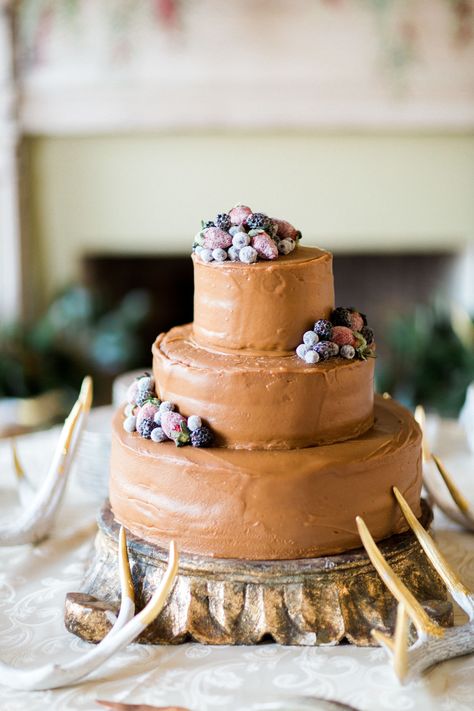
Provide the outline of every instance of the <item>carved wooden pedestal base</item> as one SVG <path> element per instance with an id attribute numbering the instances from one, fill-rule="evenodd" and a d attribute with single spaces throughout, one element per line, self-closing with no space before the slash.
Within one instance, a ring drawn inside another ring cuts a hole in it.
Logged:
<path id="1" fill-rule="evenodd" d="M 247 561 L 215 559 L 181 554 L 178 577 L 167 605 L 157 619 L 140 637 L 139 642 L 157 644 L 175 644 L 193 640 L 206 644 L 254 644 L 264 640 L 273 640 L 284 645 L 334 645 L 345 639 L 356 645 L 365 646 L 374 644 L 370 631 L 373 627 L 386 631 L 393 631 L 396 603 L 361 548 L 343 554 L 318 558 L 286 561 Z M 69 593 L 66 599 L 65 621 L 67 629 L 83 639 L 93 642 L 99 642 L 111 627 L 109 611 L 117 612 L 119 605 L 119 582 L 117 562 L 117 544 L 119 528 L 107 502 L 101 511 L 94 555 L 86 575 L 81 593 Z M 452 625 L 452 606 L 446 599 L 445 587 L 423 553 L 413 534 L 408 532 L 389 538 L 379 545 L 393 569 L 437 621 L 445 625 Z M 162 576 L 167 558 L 167 552 L 128 533 L 128 546 L 138 610 L 147 602 Z M 424 502 L 422 522 L 425 527 L 431 522 L 432 512 Z"/>

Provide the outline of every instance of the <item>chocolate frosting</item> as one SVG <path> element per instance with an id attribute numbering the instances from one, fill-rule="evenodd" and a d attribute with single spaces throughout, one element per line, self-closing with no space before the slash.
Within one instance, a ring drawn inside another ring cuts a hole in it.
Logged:
<path id="1" fill-rule="evenodd" d="M 182 552 L 225 558 L 264 560 L 307 558 L 344 551 L 361 545 L 354 518 L 360 514 L 377 540 L 408 528 L 390 490 L 397 485 L 418 517 L 420 513 L 421 467 L 421 433 L 411 414 L 397 403 L 376 396 L 374 428 L 354 440 L 331 445 L 288 451 L 176 448 L 172 442 L 157 444 L 123 431 L 123 412 L 116 413 L 113 425 L 110 496 L 115 517 L 136 535 L 166 548 L 173 538 Z"/>
<path id="2" fill-rule="evenodd" d="M 334 306 L 334 293 L 332 267 L 332 255 L 324 250 L 300 246 L 290 254 L 273 261 L 262 261 L 249 265 L 238 262 L 205 263 L 193 254 L 195 287 L 194 306 L 194 340 L 201 346 L 227 351 L 238 350 L 257 352 L 262 351 L 275 356 L 295 349 L 300 342 L 304 332 L 313 326 L 315 320 L 328 317 Z"/>
<path id="3" fill-rule="evenodd" d="M 217 445 L 248 449 L 291 449 L 338 441 L 358 436 L 373 425 L 374 360 L 361 361 L 336 358 L 310 366 L 293 353 L 285 356 L 271 357 L 267 355 L 253 356 L 240 352 L 231 356 L 198 347 L 193 340 L 192 325 L 175 328 L 159 336 L 153 347 L 153 371 L 161 399 L 174 402 L 181 413 L 201 415 L 214 430 Z"/>

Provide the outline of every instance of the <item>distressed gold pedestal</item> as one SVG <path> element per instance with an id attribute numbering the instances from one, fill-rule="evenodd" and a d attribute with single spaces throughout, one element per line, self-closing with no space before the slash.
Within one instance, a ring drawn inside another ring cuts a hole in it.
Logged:
<path id="1" fill-rule="evenodd" d="M 172 644 L 195 641 L 207 644 L 251 644 L 271 640 L 287 645 L 333 645 L 345 640 L 362 647 L 374 644 L 370 631 L 373 627 L 386 631 L 393 631 L 396 603 L 370 562 L 364 550 L 360 549 L 342 554 L 312 559 L 277 561 L 249 561 L 216 559 L 181 554 L 179 574 L 169 600 L 162 612 L 138 640 L 143 643 Z M 69 593 L 66 599 L 65 620 L 67 629 L 85 640 L 98 643 L 110 629 L 110 612 L 118 612 L 120 589 L 117 564 L 118 527 L 107 501 L 100 514 L 94 557 L 91 561 L 80 593 Z M 446 599 L 445 587 L 423 553 L 412 531 L 390 537 L 379 546 L 393 569 L 437 621 L 444 625 L 452 625 L 452 606 Z M 128 548 L 138 610 L 148 601 L 162 576 L 167 561 L 167 552 L 128 533 Z M 422 523 L 426 528 L 432 520 L 432 512 L 424 501 Z"/>

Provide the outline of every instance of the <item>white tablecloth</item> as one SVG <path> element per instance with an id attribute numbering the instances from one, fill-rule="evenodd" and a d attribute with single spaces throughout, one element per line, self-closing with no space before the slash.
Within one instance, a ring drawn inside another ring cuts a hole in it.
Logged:
<path id="1" fill-rule="evenodd" d="M 344 645 L 332 648 L 292 648 L 270 644 L 252 647 L 207 647 L 193 644 L 174 647 L 131 646 L 108 662 L 88 681 L 70 688 L 43 692 L 22 692 L 0 687 L 0 711 L 98 709 L 95 699 L 162 705 L 180 705 L 196 711 L 255 711 L 317 709 L 322 705 L 310 697 L 333 699 L 367 711 L 423 709 L 434 711 L 472 710 L 474 706 L 474 656 L 458 659 L 444 664 L 408 686 L 400 688 L 380 648 L 362 649 Z M 79 590 L 84 564 L 93 541 L 98 503 L 78 485 L 77 473 L 71 482 L 53 534 L 50 539 L 40 545 L 0 549 L 0 659 L 9 664 L 27 667 L 53 660 L 68 660 L 86 652 L 88 645 L 68 633 L 63 626 L 63 603 L 66 592 Z M 435 523 L 436 536 L 444 552 L 468 585 L 474 588 L 474 535 L 461 531 L 436 512 Z M 468 454 L 463 435 L 455 423 L 444 422 L 440 428 L 436 449 L 463 484 L 466 494 L 474 501 L 474 457 Z M 21 438 L 18 443 L 23 462 L 38 481 L 44 475 L 57 435 L 57 430 Z M 14 480 L 8 443 L 2 442 L 0 446 L 0 505 L 2 517 L 14 515 L 16 505 Z"/>

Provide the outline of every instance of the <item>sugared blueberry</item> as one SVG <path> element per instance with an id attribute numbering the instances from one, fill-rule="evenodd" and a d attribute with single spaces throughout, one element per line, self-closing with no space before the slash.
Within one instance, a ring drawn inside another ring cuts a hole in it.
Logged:
<path id="1" fill-rule="evenodd" d="M 124 430 L 129 433 L 132 433 L 136 431 L 136 417 L 134 416 L 129 416 L 124 420 L 123 425 Z"/>
<path id="2" fill-rule="evenodd" d="M 215 248 L 212 253 L 213 259 L 217 262 L 223 262 L 227 260 L 227 253 L 224 249 L 220 248 Z"/>
<path id="3" fill-rule="evenodd" d="M 163 414 L 165 412 L 170 411 L 174 411 L 176 408 L 174 404 L 172 402 L 168 401 L 163 401 L 159 407 L 159 412 Z"/>
<path id="4" fill-rule="evenodd" d="M 309 350 L 305 355 L 304 359 L 305 359 L 306 363 L 310 364 L 314 364 L 318 362 L 319 362 L 320 358 L 319 354 L 315 351 L 313 350 Z"/>
<path id="5" fill-rule="evenodd" d="M 280 254 L 285 255 L 289 254 L 290 253 L 295 249 L 296 243 L 294 240 L 287 238 L 289 239 L 284 239 L 278 242 L 278 250 Z"/>
<path id="6" fill-rule="evenodd" d="M 228 250 L 228 256 L 229 260 L 235 262 L 235 261 L 239 261 L 239 254 L 240 250 L 237 248 L 233 246 L 231 246 Z"/>
<path id="7" fill-rule="evenodd" d="M 339 353 L 342 357 L 346 359 L 351 360 L 355 357 L 355 350 L 353 346 L 349 345 L 343 345 L 340 349 Z"/>
<path id="8" fill-rule="evenodd" d="M 232 243 L 235 248 L 240 249 L 250 244 L 250 236 L 246 233 L 240 231 L 236 233 L 233 237 Z"/>
<path id="9" fill-rule="evenodd" d="M 213 254 L 212 250 L 207 248 L 203 248 L 199 254 L 199 258 L 204 262 L 209 263 L 213 261 Z"/>
<path id="10" fill-rule="evenodd" d="M 193 415 L 188 418 L 187 423 L 188 429 L 192 432 L 201 427 L 202 425 L 202 421 L 200 417 L 195 415 Z"/>
<path id="11" fill-rule="evenodd" d="M 241 249 L 239 253 L 239 260 L 244 263 L 251 264 L 257 262 L 257 252 L 254 248 L 250 246 L 246 246 Z"/>
<path id="12" fill-rule="evenodd" d="M 307 345 L 308 346 L 312 346 L 316 344 L 319 340 L 319 338 L 317 334 L 313 331 L 308 331 L 304 333 L 303 338 L 303 343 Z"/>
<path id="13" fill-rule="evenodd" d="M 151 434 L 150 439 L 155 442 L 162 442 L 167 440 L 168 439 L 162 428 L 159 425 L 152 430 Z"/>
<path id="14" fill-rule="evenodd" d="M 299 345 L 296 349 L 296 353 L 298 357 L 304 360 L 307 352 L 311 349 L 309 346 L 303 343 Z"/>

